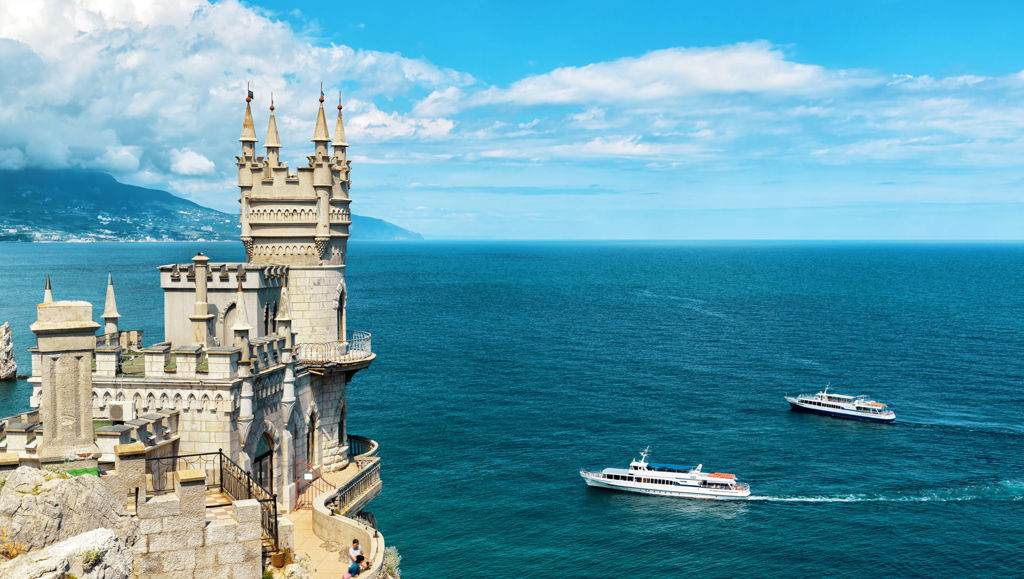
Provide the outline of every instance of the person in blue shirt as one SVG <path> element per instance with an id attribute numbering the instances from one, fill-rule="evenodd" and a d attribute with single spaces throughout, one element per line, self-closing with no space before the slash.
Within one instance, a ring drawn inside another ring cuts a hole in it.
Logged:
<path id="1" fill-rule="evenodd" d="M 363 569 L 362 564 L 364 560 L 364 556 L 359 554 L 351 564 L 344 576 L 344 579 L 349 579 L 353 577 L 357 576 L 361 573 Z"/>

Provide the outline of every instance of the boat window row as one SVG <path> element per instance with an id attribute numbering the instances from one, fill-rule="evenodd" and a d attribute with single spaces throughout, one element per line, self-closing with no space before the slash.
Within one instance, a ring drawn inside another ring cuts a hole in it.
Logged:
<path id="1" fill-rule="evenodd" d="M 631 475 L 623 475 L 609 474 L 604 477 L 613 480 L 621 480 L 641 483 L 654 484 L 663 484 L 670 485 L 675 484 L 674 481 L 663 479 L 658 479 L 643 477 L 635 477 Z"/>
<path id="2" fill-rule="evenodd" d="M 808 404 L 827 408 L 838 409 L 847 409 L 842 406 L 835 404 L 823 402 L 816 400 L 805 400 L 804 402 Z"/>

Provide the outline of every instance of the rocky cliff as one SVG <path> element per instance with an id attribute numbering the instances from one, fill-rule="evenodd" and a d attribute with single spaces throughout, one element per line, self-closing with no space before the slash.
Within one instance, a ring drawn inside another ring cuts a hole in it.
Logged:
<path id="1" fill-rule="evenodd" d="M 17 371 L 17 367 L 14 356 L 13 347 L 13 339 L 9 323 L 5 322 L 0 328 L 0 381 L 16 380 Z"/>
<path id="2" fill-rule="evenodd" d="M 0 532 L 6 545 L 18 545 L 27 552 L 0 564 L 0 577 L 51 578 L 65 577 L 70 574 L 89 578 L 128 577 L 132 568 L 133 550 L 139 524 L 127 512 L 124 505 L 98 477 L 87 475 L 72 477 L 67 474 L 20 466 L 8 476 L 0 493 Z"/>

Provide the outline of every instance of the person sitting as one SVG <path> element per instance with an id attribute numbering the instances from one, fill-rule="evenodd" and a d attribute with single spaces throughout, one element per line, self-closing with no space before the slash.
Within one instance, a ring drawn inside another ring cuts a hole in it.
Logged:
<path id="1" fill-rule="evenodd" d="M 359 543 L 358 539 L 353 539 L 352 546 L 349 551 L 349 555 L 350 561 L 355 561 L 358 556 L 362 554 L 362 550 Z"/>
<path id="2" fill-rule="evenodd" d="M 365 558 L 363 555 L 358 555 L 352 562 L 345 574 L 344 573 L 343 579 L 351 579 L 351 578 L 359 575 L 364 569 L 363 565 Z"/>

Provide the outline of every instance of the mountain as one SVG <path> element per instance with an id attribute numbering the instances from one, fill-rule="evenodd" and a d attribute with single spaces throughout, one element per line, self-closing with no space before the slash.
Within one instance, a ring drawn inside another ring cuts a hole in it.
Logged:
<path id="1" fill-rule="evenodd" d="M 174 240 L 234 240 L 239 238 L 238 215 L 213 210 L 163 191 L 123 184 L 104 172 L 76 169 L 49 170 L 43 169 L 0 170 L 0 241 L 129 241 Z M 383 220 L 352 214 L 352 228 L 360 240 L 423 239 L 420 235 Z"/>

